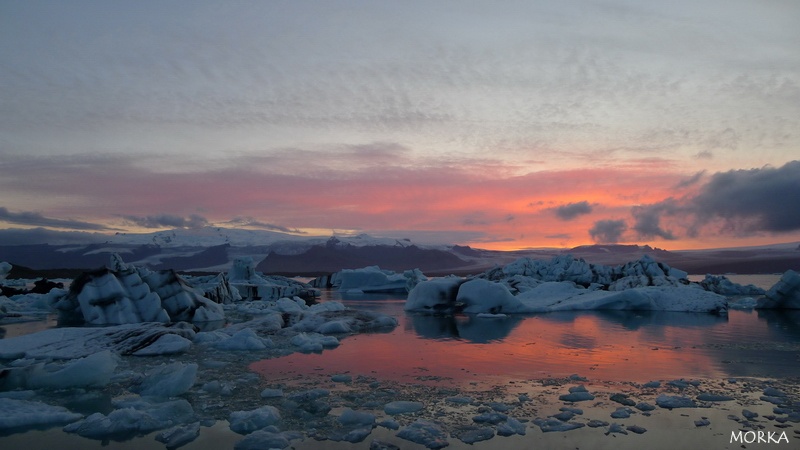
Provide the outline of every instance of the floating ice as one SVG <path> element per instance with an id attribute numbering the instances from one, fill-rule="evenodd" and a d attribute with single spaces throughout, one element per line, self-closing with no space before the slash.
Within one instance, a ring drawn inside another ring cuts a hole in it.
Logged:
<path id="1" fill-rule="evenodd" d="M 397 436 L 403 439 L 423 445 L 428 448 L 435 449 L 443 448 L 448 446 L 447 434 L 442 426 L 432 421 L 424 420 L 420 419 L 412 423 L 398 432 Z"/>
<path id="2" fill-rule="evenodd" d="M 16 389 L 64 389 L 82 387 L 95 387 L 107 385 L 118 364 L 118 358 L 107 350 L 61 364 L 53 362 L 49 363 L 32 360 L 18 360 L 16 366 L 0 370 L 0 391 Z"/>
<path id="3" fill-rule="evenodd" d="M 256 332 L 249 328 L 245 328 L 235 333 L 231 336 L 218 341 L 213 344 L 214 347 L 221 350 L 236 351 L 245 351 L 262 350 L 273 347 L 273 344 L 271 340 L 267 338 L 262 338 L 257 335 Z"/>
<path id="4" fill-rule="evenodd" d="M 384 413 L 391 415 L 395 415 L 411 413 L 419 411 L 424 408 L 424 404 L 420 402 L 410 401 L 392 401 L 394 402 L 387 403 L 384 407 Z"/>
<path id="5" fill-rule="evenodd" d="M 164 443 L 168 450 L 176 449 L 193 441 L 199 436 L 200 426 L 200 422 L 196 422 L 188 425 L 180 425 L 164 431 L 156 435 L 155 439 L 159 442 Z"/>
<path id="6" fill-rule="evenodd" d="M 741 285 L 730 281 L 727 277 L 720 275 L 713 275 L 707 274 L 703 280 L 698 283 L 706 290 L 719 294 L 729 296 L 737 296 L 748 295 L 755 296 L 764 295 L 764 289 L 757 287 L 751 284 L 747 285 Z"/>
<path id="7" fill-rule="evenodd" d="M 765 297 L 758 300 L 756 307 L 758 309 L 800 309 L 800 273 L 791 270 L 787 270 L 778 282 L 768 290 Z"/>
<path id="8" fill-rule="evenodd" d="M 73 359 L 88 356 L 106 350 L 123 355 L 129 355 L 158 343 L 160 337 L 167 334 L 174 334 L 190 340 L 194 339 L 195 333 L 189 324 L 177 324 L 169 326 L 158 323 L 140 323 L 98 328 L 54 328 L 27 335 L 6 339 L 0 339 L 0 358 L 5 359 L 23 358 L 44 359 Z"/>
<path id="9" fill-rule="evenodd" d="M 696 403 L 692 399 L 688 397 L 678 396 L 671 396 L 664 394 L 660 394 L 656 400 L 656 404 L 660 407 L 669 409 L 678 408 L 693 408 L 697 407 Z"/>
<path id="10" fill-rule="evenodd" d="M 344 269 L 331 275 L 329 279 L 324 277 L 318 278 L 313 284 L 318 286 L 327 285 L 343 291 L 354 293 L 406 293 L 419 282 L 428 279 L 417 269 L 406 271 L 401 274 L 388 270 L 383 270 L 376 266 L 371 266 L 358 269 Z"/>
<path id="11" fill-rule="evenodd" d="M 172 270 L 152 272 L 147 269 L 126 265 L 118 255 L 114 254 L 108 267 L 84 273 L 74 280 L 67 295 L 57 303 L 56 307 L 64 311 L 77 313 L 88 323 L 95 325 L 122 324 L 146 322 L 203 322 L 224 320 L 224 311 L 220 305 L 204 297 L 188 284 Z"/>
<path id="12" fill-rule="evenodd" d="M 491 427 L 482 427 L 480 428 L 466 431 L 459 436 L 459 439 L 463 442 L 469 444 L 473 444 L 476 442 L 485 441 L 491 439 L 495 436 L 495 430 Z"/>
<path id="13" fill-rule="evenodd" d="M 317 353 L 326 348 L 335 348 L 340 344 L 338 339 L 333 336 L 327 336 L 317 333 L 301 333 L 291 338 L 290 343 L 293 345 L 298 347 L 301 352 L 306 353 Z"/>
<path id="14" fill-rule="evenodd" d="M 249 257 L 235 259 L 228 274 L 229 284 L 238 290 L 241 298 L 251 300 L 275 300 L 286 297 L 290 298 L 295 296 L 306 297 L 316 297 L 318 292 L 306 284 L 286 277 L 278 276 L 268 276 L 256 273 L 253 260 Z"/>
<path id="15" fill-rule="evenodd" d="M 537 419 L 533 420 L 533 423 L 539 426 L 542 432 L 561 432 L 568 431 L 583 427 L 586 425 L 582 423 L 568 422 L 563 422 L 555 418 L 551 417 L 546 419 Z"/>
<path id="16" fill-rule="evenodd" d="M 236 411 L 231 413 L 229 420 L 231 430 L 240 434 L 248 434 L 266 427 L 280 422 L 281 418 L 279 411 L 274 406 L 266 405 L 254 410 L 246 411 Z"/>
<path id="17" fill-rule="evenodd" d="M 494 269 L 467 281 L 454 277 L 421 282 L 409 293 L 405 308 L 410 311 L 441 312 L 463 309 L 465 313 L 488 314 L 528 313 L 573 310 L 651 310 L 705 312 L 723 312 L 727 310 L 727 301 L 725 297 L 689 284 L 686 273 L 657 262 L 646 256 L 637 261 L 615 267 L 594 265 L 566 256 L 557 256 L 550 263 L 523 258 L 501 269 Z"/>
<path id="18" fill-rule="evenodd" d="M 171 427 L 194 420 L 194 413 L 190 404 L 185 400 L 181 399 L 162 402 L 149 402 L 142 399 L 132 398 L 116 402 L 119 408 L 106 415 L 99 413 L 94 413 L 82 420 L 65 426 L 64 431 L 77 434 L 84 437 L 98 439 L 106 439 L 111 437 L 125 438 Z"/>
<path id="19" fill-rule="evenodd" d="M 172 397 L 180 395 L 188 391 L 194 383 L 197 373 L 198 365 L 195 363 L 186 364 L 175 362 L 168 364 L 163 364 L 152 369 L 146 374 L 146 377 L 139 386 L 138 391 L 142 396 L 165 397 Z"/>
<path id="20" fill-rule="evenodd" d="M 346 426 L 367 426 L 372 427 L 375 423 L 376 417 L 372 414 L 367 412 L 357 411 L 348 408 L 344 410 L 338 419 L 339 423 Z"/>
<path id="21" fill-rule="evenodd" d="M 7 398 L 0 398 L 0 430 L 20 429 L 39 426 L 52 425 L 58 425 L 73 422 L 82 418 L 81 414 L 74 413 L 62 407 L 45 404 L 40 402 Z"/>
<path id="22" fill-rule="evenodd" d="M 0 263 L 0 280 L 5 280 L 7 276 L 10 272 L 12 269 L 12 265 L 7 262 L 3 261 L 1 262 Z"/>

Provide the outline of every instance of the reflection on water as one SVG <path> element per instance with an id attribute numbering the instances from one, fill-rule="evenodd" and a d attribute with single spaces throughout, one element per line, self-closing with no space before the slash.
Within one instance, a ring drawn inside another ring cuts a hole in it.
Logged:
<path id="1" fill-rule="evenodd" d="M 691 313 L 610 311 L 588 312 L 564 312 L 500 318 L 481 318 L 467 315 L 435 316 L 404 313 L 404 299 L 390 296 L 378 297 L 365 295 L 343 300 L 348 306 L 375 310 L 398 317 L 400 325 L 390 333 L 360 335 L 345 339 L 339 348 L 312 355 L 295 354 L 283 358 L 255 363 L 252 369 L 272 379 L 286 375 L 316 371 L 331 373 L 349 372 L 406 381 L 432 376 L 453 378 L 457 382 L 470 382 L 478 377 L 521 378 L 537 378 L 578 374 L 596 379 L 615 381 L 647 381 L 656 379 L 757 376 L 780 377 L 794 375 L 800 370 L 800 311 L 731 311 L 728 316 Z"/>

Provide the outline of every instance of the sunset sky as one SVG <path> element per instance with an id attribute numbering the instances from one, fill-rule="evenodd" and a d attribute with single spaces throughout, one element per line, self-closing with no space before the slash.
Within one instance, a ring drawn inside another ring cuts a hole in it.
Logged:
<path id="1" fill-rule="evenodd" d="M 21 228 L 92 233 L 146 232 L 179 227 L 217 226 L 255 228 L 311 235 L 360 233 L 496 249 L 561 247 L 610 242 L 648 244 L 670 250 L 800 241 L 800 3 L 794 0 L 560 1 L 68 1 L 6 1 L 0 2 L 0 244 Z"/>

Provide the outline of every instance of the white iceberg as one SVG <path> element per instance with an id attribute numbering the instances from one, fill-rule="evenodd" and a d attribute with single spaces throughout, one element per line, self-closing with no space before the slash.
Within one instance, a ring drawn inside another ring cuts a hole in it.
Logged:
<path id="1" fill-rule="evenodd" d="M 501 269 L 493 269 L 478 277 L 466 280 L 453 277 L 421 282 L 409 294 L 405 307 L 406 311 L 435 312 L 463 311 L 467 313 L 495 315 L 573 310 L 640 310 L 710 312 L 719 313 L 727 311 L 727 301 L 725 297 L 705 290 L 688 282 L 686 273 L 657 262 L 646 256 L 637 261 L 614 267 L 595 265 L 566 256 L 557 256 L 549 263 L 524 258 L 516 261 Z"/>
<path id="2" fill-rule="evenodd" d="M 331 275 L 329 279 L 325 277 L 315 280 L 315 285 L 330 284 L 330 286 L 344 292 L 355 293 L 407 293 L 418 283 L 427 279 L 418 269 L 408 270 L 402 273 L 382 269 L 378 266 L 369 266 L 364 268 L 354 269 L 344 269 Z"/>

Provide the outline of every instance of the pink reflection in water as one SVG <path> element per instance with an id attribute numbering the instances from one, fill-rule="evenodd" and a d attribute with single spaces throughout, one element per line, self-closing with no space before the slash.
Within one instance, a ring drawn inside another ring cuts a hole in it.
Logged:
<path id="1" fill-rule="evenodd" d="M 400 306 L 394 314 L 401 324 L 391 333 L 360 335 L 343 339 L 339 348 L 318 354 L 299 354 L 253 363 L 250 368 L 268 379 L 277 379 L 305 373 L 320 372 L 329 374 L 348 373 L 404 382 L 419 382 L 428 377 L 448 377 L 461 384 L 487 378 L 508 379 L 531 379 L 565 376 L 575 373 L 595 379 L 614 381 L 643 381 L 681 378 L 730 376 L 726 361 L 726 351 L 735 352 L 735 348 L 725 342 L 746 336 L 762 341 L 769 332 L 767 324 L 753 313 L 732 311 L 730 317 L 701 314 L 671 313 L 585 312 L 488 319 L 463 316 L 447 318 L 404 314 Z"/>

